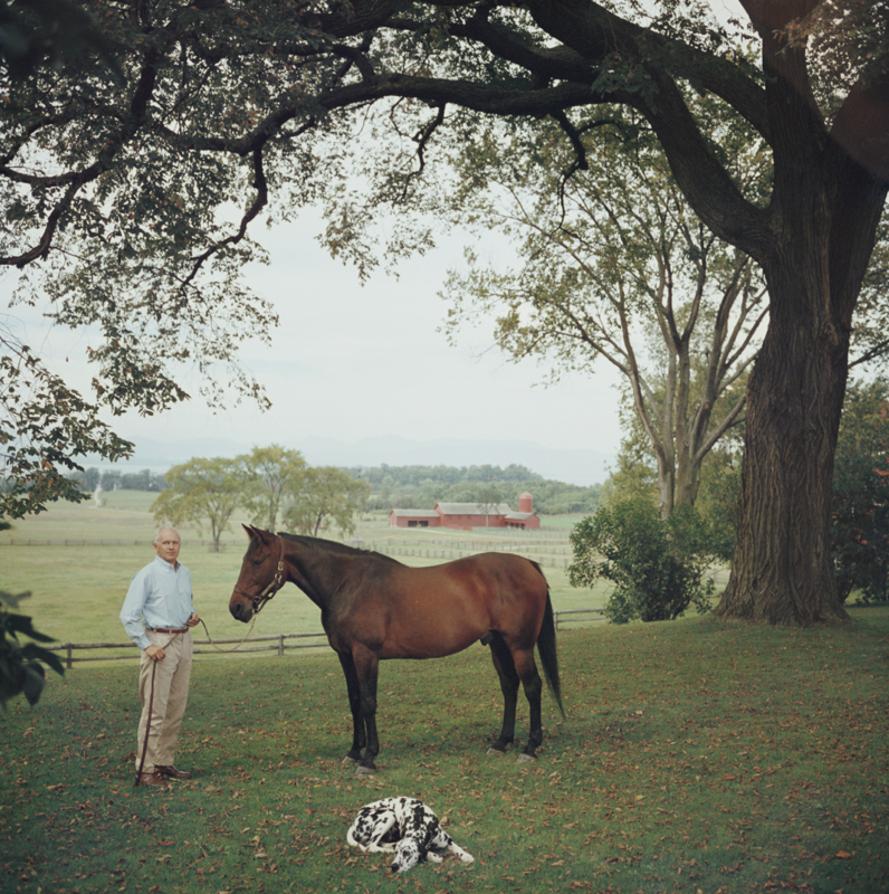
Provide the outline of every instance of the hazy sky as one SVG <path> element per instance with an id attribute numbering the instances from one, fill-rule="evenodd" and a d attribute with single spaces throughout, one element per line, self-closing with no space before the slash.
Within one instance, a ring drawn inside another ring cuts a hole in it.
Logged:
<path id="1" fill-rule="evenodd" d="M 450 238 L 438 250 L 400 265 L 398 279 L 379 273 L 363 286 L 354 270 L 330 258 L 314 238 L 320 228 L 319 217 L 309 212 L 297 223 L 253 232 L 270 252 L 270 265 L 251 267 L 247 278 L 258 293 L 272 301 L 281 319 L 270 346 L 247 342 L 241 356 L 243 365 L 265 385 L 274 407 L 265 413 L 248 403 L 213 414 L 197 394 L 198 380 L 186 373 L 182 384 L 196 397 L 162 416 L 144 418 L 132 413 L 113 421 L 119 434 L 139 443 L 217 439 L 246 446 L 276 442 L 299 449 L 320 438 L 348 444 L 370 438 L 398 437 L 418 442 L 409 459 L 418 463 L 447 462 L 447 454 L 430 443 L 442 438 L 478 442 L 478 449 L 461 455 L 461 462 L 501 464 L 535 462 L 530 452 L 505 448 L 503 441 L 518 440 L 554 450 L 590 451 L 589 472 L 578 455 L 567 479 L 586 484 L 604 479 L 604 458 L 613 456 L 619 443 L 616 377 L 604 363 L 595 377 L 568 376 L 556 386 L 541 386 L 546 370 L 533 362 L 513 364 L 492 344 L 490 324 L 466 333 L 459 347 L 452 347 L 439 329 L 447 306 L 438 296 L 448 268 L 462 263 L 463 238 Z M 79 383 L 87 381 L 82 357 L 90 335 L 57 329 L 46 332 L 32 312 L 13 308 L 27 342 L 53 359 L 55 367 Z M 482 257 L 493 251 L 503 261 L 505 247 L 492 238 L 489 245 L 473 245 Z M 378 455 L 351 459 L 352 463 L 403 462 L 404 454 L 387 459 Z M 315 464 L 343 461 L 318 455 L 318 446 L 306 455 Z M 552 468 L 536 470 L 554 476 Z"/>

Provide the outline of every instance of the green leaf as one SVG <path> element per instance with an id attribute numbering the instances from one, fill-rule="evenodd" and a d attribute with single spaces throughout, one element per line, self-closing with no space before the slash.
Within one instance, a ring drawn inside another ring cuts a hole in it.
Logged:
<path id="1" fill-rule="evenodd" d="M 23 666 L 22 691 L 30 705 L 34 705 L 39 699 L 45 684 L 45 673 L 41 665 L 37 662 L 33 662 Z"/>

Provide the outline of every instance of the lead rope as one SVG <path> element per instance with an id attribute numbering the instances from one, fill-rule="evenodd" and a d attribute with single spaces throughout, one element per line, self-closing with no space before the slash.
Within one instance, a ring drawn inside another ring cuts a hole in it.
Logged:
<path id="1" fill-rule="evenodd" d="M 237 651 L 247 640 L 250 636 L 256 621 L 256 613 L 254 613 L 253 618 L 245 635 L 233 648 L 229 649 L 220 648 L 212 638 L 206 624 L 201 617 L 198 622 L 203 626 L 209 644 L 215 649 L 220 652 L 225 653 Z"/>

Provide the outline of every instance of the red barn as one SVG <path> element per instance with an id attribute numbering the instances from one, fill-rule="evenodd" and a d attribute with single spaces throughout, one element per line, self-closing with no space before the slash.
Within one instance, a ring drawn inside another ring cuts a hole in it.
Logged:
<path id="1" fill-rule="evenodd" d="M 389 525 L 403 528 L 424 527 L 441 527 L 461 529 L 470 529 L 476 527 L 506 527 L 528 529 L 539 529 L 540 519 L 533 510 L 533 500 L 530 493 L 524 492 L 519 497 L 518 510 L 513 512 L 507 504 L 489 504 L 454 502 L 437 502 L 432 510 L 402 509 L 391 509 L 389 517 Z"/>

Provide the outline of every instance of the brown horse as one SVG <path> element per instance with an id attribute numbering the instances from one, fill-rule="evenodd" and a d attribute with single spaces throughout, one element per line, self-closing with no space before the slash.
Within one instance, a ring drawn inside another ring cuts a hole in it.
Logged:
<path id="1" fill-rule="evenodd" d="M 532 653 L 536 643 L 546 678 L 563 716 L 558 669 L 554 620 L 547 582 L 538 564 L 513 554 L 486 553 L 426 568 L 411 568 L 387 556 L 312 537 L 277 534 L 244 525 L 250 540 L 228 607 L 234 618 L 246 623 L 289 579 L 320 608 L 322 625 L 344 671 L 353 721 L 353 742 L 347 757 L 371 771 L 379 748 L 375 716 L 379 660 L 393 658 L 432 658 L 456 653 L 478 640 L 489 646 L 504 697 L 503 728 L 491 747 L 503 752 L 514 739 L 518 687 L 521 680 L 530 708 L 530 734 L 523 754 L 533 757 L 542 740 L 541 707 L 542 686 Z"/>

